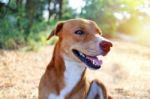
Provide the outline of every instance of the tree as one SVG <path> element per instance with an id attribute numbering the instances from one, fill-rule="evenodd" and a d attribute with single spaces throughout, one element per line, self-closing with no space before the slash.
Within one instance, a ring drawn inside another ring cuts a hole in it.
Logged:
<path id="1" fill-rule="evenodd" d="M 86 3 L 85 8 L 84 6 L 81 13 L 81 17 L 82 17 L 86 18 L 91 19 L 97 22 L 98 24 L 102 29 L 105 35 L 115 34 L 114 33 L 116 32 L 119 22 L 122 22 L 116 18 L 114 14 L 115 13 L 119 13 L 121 14 L 125 12 L 126 13 L 127 13 L 132 16 L 137 16 L 139 15 L 139 11 L 137 10 L 138 6 L 142 5 L 144 1 L 145 0 L 139 0 L 135 1 L 129 0 L 114 0 L 116 1 L 112 0 L 84 0 Z"/>
<path id="2" fill-rule="evenodd" d="M 62 17 L 63 4 L 63 0 L 48 0 L 48 6 L 47 10 L 49 11 L 49 21 L 53 15 L 54 17 L 55 15 L 55 19 L 61 19 Z"/>

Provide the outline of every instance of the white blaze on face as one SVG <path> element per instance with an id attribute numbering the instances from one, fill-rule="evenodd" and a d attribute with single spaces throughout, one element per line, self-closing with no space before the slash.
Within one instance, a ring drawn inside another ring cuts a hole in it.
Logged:
<path id="1" fill-rule="evenodd" d="M 100 43 L 103 41 L 112 42 L 98 34 L 95 34 L 95 39 L 92 41 L 91 41 L 93 44 L 92 48 L 90 49 L 94 50 L 94 48 L 96 52 L 101 54 L 103 51 L 101 47 L 100 48 Z"/>
<path id="2" fill-rule="evenodd" d="M 87 46 L 87 50 L 90 54 L 95 56 L 96 54 L 96 56 L 101 54 L 102 53 L 102 49 L 100 47 L 100 43 L 103 39 L 104 41 L 104 38 L 98 34 L 93 35 L 96 36 L 86 44 L 89 44 Z"/>
<path id="3" fill-rule="evenodd" d="M 100 50 L 101 54 L 102 52 L 102 51 L 100 47 L 100 43 L 104 40 L 104 38 L 98 34 L 95 34 L 96 42 L 96 49 Z"/>

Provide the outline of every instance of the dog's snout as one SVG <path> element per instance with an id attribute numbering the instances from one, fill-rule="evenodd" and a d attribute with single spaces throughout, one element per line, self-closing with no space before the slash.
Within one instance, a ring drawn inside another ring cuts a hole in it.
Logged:
<path id="1" fill-rule="evenodd" d="M 106 53 L 111 49 L 109 48 L 113 46 L 113 44 L 111 42 L 103 40 L 104 41 L 99 42 L 101 43 L 99 44 L 101 49 Z"/>

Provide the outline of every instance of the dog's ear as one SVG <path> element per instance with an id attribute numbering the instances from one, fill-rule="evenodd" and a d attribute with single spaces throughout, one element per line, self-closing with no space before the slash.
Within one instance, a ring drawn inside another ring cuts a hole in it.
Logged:
<path id="1" fill-rule="evenodd" d="M 48 37 L 47 40 L 49 40 L 52 36 L 57 35 L 59 35 L 57 34 L 61 31 L 64 24 L 64 21 L 60 21 L 62 22 L 57 23 L 56 27 L 54 28 Z"/>

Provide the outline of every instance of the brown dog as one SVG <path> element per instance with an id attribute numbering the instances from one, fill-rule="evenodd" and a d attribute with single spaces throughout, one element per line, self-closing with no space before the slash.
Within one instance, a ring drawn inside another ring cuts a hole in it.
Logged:
<path id="1" fill-rule="evenodd" d="M 53 30 L 48 39 L 55 35 L 56 35 L 60 38 L 59 39 L 55 47 L 52 59 L 47 68 L 44 74 L 41 79 L 39 87 L 39 99 L 108 99 L 112 98 L 108 95 L 105 87 L 100 81 L 96 80 L 91 81 L 87 80 L 86 73 L 86 69 L 88 68 L 93 69 L 95 70 L 100 68 L 103 61 L 96 56 L 100 56 L 98 55 L 104 56 L 109 52 L 111 47 L 112 47 L 112 43 L 101 36 L 101 31 L 98 27 L 95 22 L 89 20 L 81 19 L 72 19 L 70 20 L 58 23 L 55 29 Z"/>

